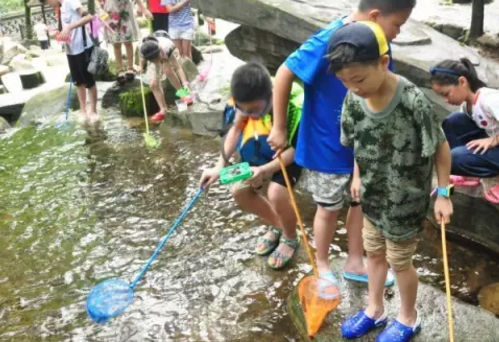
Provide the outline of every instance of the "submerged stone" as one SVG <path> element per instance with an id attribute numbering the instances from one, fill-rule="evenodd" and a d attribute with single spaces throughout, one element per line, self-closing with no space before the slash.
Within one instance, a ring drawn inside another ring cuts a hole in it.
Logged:
<path id="1" fill-rule="evenodd" d="M 445 293 L 428 285 L 419 283 L 417 308 L 422 321 L 422 331 L 411 341 L 416 342 L 449 342 L 447 315 L 447 307 Z M 499 342 L 499 320 L 490 313 L 478 307 L 467 304 L 457 299 L 453 298 L 455 342 Z M 340 331 L 341 323 L 349 316 L 364 308 L 367 300 L 367 287 L 362 285 L 342 280 L 342 302 L 336 310 L 330 313 L 314 341 L 319 342 L 344 342 L 349 341 L 342 337 Z M 297 287 L 289 295 L 287 305 L 289 314 L 304 341 L 310 341 L 307 336 L 306 325 L 297 294 Z M 395 286 L 395 295 L 385 299 L 385 308 L 390 319 L 396 318 L 398 309 L 400 305 L 399 292 Z M 373 342 L 381 330 L 376 330 L 365 336 L 354 341 L 360 342 Z M 341 271 L 344 264 L 337 262 L 332 265 L 335 271 Z"/>

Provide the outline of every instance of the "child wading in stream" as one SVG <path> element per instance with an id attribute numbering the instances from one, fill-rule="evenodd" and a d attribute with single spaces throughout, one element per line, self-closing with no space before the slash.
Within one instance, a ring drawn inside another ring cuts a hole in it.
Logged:
<path id="1" fill-rule="evenodd" d="M 432 174 L 434 164 L 438 178 L 438 196 L 436 200 L 434 210 L 437 221 L 443 220 L 448 224 L 452 210 L 452 204 L 449 198 L 450 150 L 436 113 L 423 93 L 413 84 L 403 77 L 393 74 L 388 68 L 390 61 L 389 46 L 381 28 L 376 22 L 353 22 L 340 28 L 330 38 L 327 58 L 332 72 L 349 90 L 346 96 L 341 117 L 341 143 L 354 149 L 355 167 L 351 190 L 353 198 L 362 202 L 364 217 L 363 239 L 368 258 L 369 296 L 368 307 L 344 322 L 341 329 L 343 336 L 347 338 L 357 338 L 387 323 L 388 319 L 383 302 L 383 291 L 389 264 L 395 272 L 400 294 L 400 307 L 398 317 L 377 337 L 376 342 L 408 342 L 421 328 L 421 320 L 415 307 L 417 295 L 418 277 L 411 260 L 416 250 L 418 234 L 422 231 L 430 201 Z"/>
<path id="2" fill-rule="evenodd" d="M 42 5 L 49 5 L 57 9 L 61 9 L 58 11 L 59 31 L 59 40 L 63 42 L 66 50 L 71 78 L 77 88 L 77 92 L 80 105 L 80 110 L 84 119 L 94 123 L 100 119 L 97 113 L 97 87 L 93 75 L 88 72 L 88 67 L 93 49 L 92 40 L 84 26 L 92 21 L 92 17 L 82 5 L 80 0 L 40 0 Z M 91 108 L 89 114 L 87 114 L 87 89 L 89 94 Z"/>
<path id="3" fill-rule="evenodd" d="M 270 132 L 272 117 L 272 101 L 273 87 L 270 75 L 265 67 L 256 63 L 249 63 L 240 67 L 234 72 L 231 83 L 232 102 L 227 105 L 224 115 L 226 124 L 230 127 L 223 141 L 222 153 L 215 167 L 204 171 L 200 182 L 201 186 L 209 186 L 218 180 L 220 170 L 227 165 L 228 161 L 237 149 L 242 159 L 250 164 L 253 175 L 249 180 L 235 184 L 231 189 L 235 202 L 245 211 L 255 214 L 263 221 L 269 224 L 271 235 L 267 234 L 259 238 L 255 253 L 264 256 L 269 254 L 268 264 L 271 268 L 278 269 L 285 267 L 292 259 L 300 243 L 299 238 L 296 233 L 296 219 L 278 158 L 273 159 L 273 152 L 267 142 L 267 137 Z M 295 148 L 297 140 L 296 134 L 300 121 L 303 98 L 303 89 L 294 83 L 288 108 L 288 128 L 290 135 L 287 148 L 282 154 L 292 186 L 296 184 L 301 174 L 301 169 L 294 161 Z M 261 193 L 262 186 L 270 180 L 266 196 Z"/>
<path id="4" fill-rule="evenodd" d="M 443 128 L 450 145 L 452 157 L 451 181 L 455 186 L 474 187 L 480 186 L 480 178 L 489 178 L 499 176 L 499 90 L 488 88 L 477 76 L 476 70 L 470 61 L 464 58 L 458 61 L 446 60 L 431 68 L 431 83 L 435 92 L 444 97 L 449 104 L 462 106 L 460 111 L 450 115 L 443 121 Z M 484 196 L 487 201 L 494 204 L 499 204 L 499 184 L 486 191 Z"/>
<path id="5" fill-rule="evenodd" d="M 312 194 L 317 207 L 313 225 L 314 236 L 317 248 L 316 258 L 320 276 L 333 283 L 337 282 L 336 276 L 329 268 L 329 250 L 335 234 L 339 214 L 348 198 L 348 190 L 354 165 L 353 150 L 340 144 L 340 119 L 341 109 L 347 90 L 336 77 L 327 72 L 328 64 L 325 58 L 329 37 L 339 28 L 350 21 L 370 20 L 378 23 L 382 28 L 389 42 L 395 38 L 415 7 L 415 0 L 361 0 L 355 13 L 347 17 L 337 19 L 310 38 L 296 51 L 291 55 L 279 69 L 276 76 L 274 95 L 274 109 L 275 123 L 269 139 L 270 144 L 278 154 L 286 144 L 286 110 L 292 82 L 296 77 L 303 81 L 305 88 L 305 97 L 303 109 L 303 122 L 300 126 L 298 144 L 296 152 L 296 162 L 308 171 L 306 187 Z M 368 276 L 363 262 L 362 229 L 362 208 L 352 202 L 346 222 L 348 237 L 348 255 L 342 276 L 346 279 L 368 283 Z M 394 274 L 389 272 L 386 282 L 387 287 L 394 284 Z"/>
<path id="6" fill-rule="evenodd" d="M 95 2 L 100 8 L 100 12 L 101 18 L 105 18 L 108 26 L 110 26 L 105 28 L 105 38 L 108 43 L 113 45 L 117 68 L 118 73 L 117 80 L 119 84 L 123 84 L 127 81 L 133 81 L 136 73 L 134 69 L 134 61 L 133 42 L 137 42 L 140 38 L 140 31 L 135 17 L 133 5 L 131 0 L 99 0 Z M 153 17 L 149 10 L 144 6 L 141 0 L 136 0 L 138 11 L 144 15 L 147 19 L 152 19 Z M 127 67 L 125 71 L 123 64 L 122 44 L 125 46 Z"/>
<path id="7" fill-rule="evenodd" d="M 163 75 L 167 76 L 170 83 L 177 91 L 184 87 L 188 91 L 189 84 L 185 74 L 179 62 L 179 53 L 173 41 L 169 38 L 167 33 L 163 31 L 157 31 L 154 36 L 144 38 L 140 50 L 141 59 L 140 64 L 140 72 L 144 70 L 145 61 L 150 62 L 147 67 L 147 73 L 149 80 L 151 89 L 158 104 L 160 111 L 151 117 L 150 121 L 154 123 L 158 123 L 164 120 L 167 110 L 167 106 L 161 82 Z"/>

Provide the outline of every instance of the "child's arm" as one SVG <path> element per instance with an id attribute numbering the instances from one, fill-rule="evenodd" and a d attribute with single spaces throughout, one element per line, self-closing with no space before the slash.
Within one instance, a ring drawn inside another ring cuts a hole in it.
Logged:
<path id="1" fill-rule="evenodd" d="M 179 11 L 185 6 L 190 3 L 190 0 L 184 0 L 174 5 L 170 4 L 167 4 L 166 7 L 168 11 L 168 13 L 175 13 Z"/>
<path id="2" fill-rule="evenodd" d="M 146 8 L 141 0 L 136 0 L 136 1 L 138 8 L 138 13 L 142 13 L 147 19 L 152 19 L 153 17 L 152 13 Z"/>
<path id="3" fill-rule="evenodd" d="M 234 154 L 236 150 L 239 137 L 241 135 L 243 127 L 243 119 L 240 114 L 236 113 L 233 126 L 229 130 L 225 138 L 223 147 L 225 156 L 221 153 L 216 164 L 213 168 L 204 170 L 200 180 L 200 187 L 208 187 L 219 179 L 219 171 L 227 165 L 226 157 L 228 160 Z"/>
<path id="4" fill-rule="evenodd" d="M 59 35 L 61 40 L 65 40 L 68 39 L 72 30 L 78 28 L 87 24 L 92 21 L 92 15 L 88 13 L 87 9 L 81 6 L 81 4 L 79 1 L 74 3 L 79 6 L 75 9 L 75 10 L 80 14 L 81 18 L 79 21 L 72 23 L 69 25 L 63 28 Z"/>
<path id="5" fill-rule="evenodd" d="M 449 145 L 447 141 L 439 145 L 436 151 L 434 158 L 438 181 L 438 188 L 445 188 L 449 186 L 450 182 L 451 160 L 451 154 Z M 443 219 L 446 224 L 450 223 L 450 217 L 453 212 L 453 207 L 452 203 L 449 198 L 438 195 L 435 203 L 434 210 L 436 219 L 440 222 Z"/>
<path id="6" fill-rule="evenodd" d="M 295 76 L 291 70 L 284 64 L 279 69 L 276 75 L 274 84 L 273 105 L 273 115 L 274 125 L 267 140 L 272 149 L 275 151 L 277 156 L 286 149 L 287 143 L 287 114 L 290 94 Z"/>
<path id="7" fill-rule="evenodd" d="M 356 161 L 354 161 L 354 171 L 352 180 L 351 185 L 351 194 L 352 198 L 355 202 L 359 203 L 361 202 L 360 195 L 361 187 L 361 183 L 360 170 Z"/>
<path id="8" fill-rule="evenodd" d="M 189 84 L 184 71 L 177 59 L 173 54 L 169 57 L 168 63 L 178 75 L 182 84 L 183 87 L 187 87 L 190 85 Z"/>

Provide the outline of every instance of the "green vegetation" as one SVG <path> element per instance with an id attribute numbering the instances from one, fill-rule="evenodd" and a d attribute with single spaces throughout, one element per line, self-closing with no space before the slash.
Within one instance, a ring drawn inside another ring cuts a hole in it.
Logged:
<path id="1" fill-rule="evenodd" d="M 0 1 L 0 13 L 3 15 L 10 12 L 14 12 L 23 10 L 24 6 L 24 4 L 23 0 L 4 0 Z"/>

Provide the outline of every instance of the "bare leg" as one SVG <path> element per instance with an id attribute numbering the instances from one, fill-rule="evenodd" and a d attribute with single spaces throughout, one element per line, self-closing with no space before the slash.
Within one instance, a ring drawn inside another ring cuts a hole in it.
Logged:
<path id="1" fill-rule="evenodd" d="M 182 41 L 179 39 L 174 39 L 173 41 L 180 54 L 181 57 L 184 57 L 183 52 L 182 45 Z"/>
<path id="2" fill-rule="evenodd" d="M 77 86 L 77 93 L 79 101 L 80 107 L 80 111 L 85 120 L 88 118 L 87 116 L 86 90 L 85 86 L 80 86 Z"/>
<path id="3" fill-rule="evenodd" d="M 317 259 L 317 265 L 319 272 L 329 272 L 329 261 L 328 263 L 329 248 L 334 236 L 337 226 L 339 211 L 329 211 L 318 205 L 313 225 L 314 237 L 317 249 L 316 257 Z"/>
<path id="4" fill-rule="evenodd" d="M 268 191 L 268 198 L 278 216 L 279 216 L 283 231 L 283 236 L 290 239 L 294 239 L 297 237 L 296 230 L 296 225 L 297 219 L 294 211 L 291 202 L 287 188 L 275 182 L 271 182 Z M 286 256 L 292 256 L 294 252 L 292 248 L 285 244 L 281 243 L 276 250 Z M 282 264 L 282 260 L 277 260 L 273 263 L 276 267 L 280 267 Z"/>
<path id="5" fill-rule="evenodd" d="M 412 265 L 408 269 L 401 271 L 396 271 L 396 276 L 397 284 L 400 290 L 401 305 L 399 314 L 397 320 L 403 324 L 409 326 L 414 326 L 417 319 L 417 315 L 415 307 L 417 295 L 418 285 L 418 279 L 416 271 Z"/>
<path id="6" fill-rule="evenodd" d="M 97 88 L 95 85 L 89 89 L 88 88 L 88 92 L 90 100 L 91 107 L 90 112 L 90 118 L 94 121 L 98 121 L 99 117 L 97 110 Z"/>
<path id="7" fill-rule="evenodd" d="M 383 315 L 384 311 L 383 296 L 384 290 L 384 286 L 388 270 L 388 264 L 386 260 L 386 254 L 384 253 L 378 254 L 368 253 L 368 262 L 367 266 L 368 272 L 368 291 L 369 293 L 368 306 L 365 311 L 366 315 L 373 319 L 377 320 Z"/>
<path id="8" fill-rule="evenodd" d="M 364 252 L 362 235 L 363 221 L 363 215 L 361 206 L 350 207 L 347 218 L 346 225 L 348 236 L 348 255 L 344 269 L 347 272 L 359 275 L 364 275 L 367 271 L 363 261 L 363 254 Z"/>
<path id="9" fill-rule="evenodd" d="M 124 44 L 126 49 L 127 63 L 127 70 L 133 70 L 134 68 L 134 59 L 133 44 L 130 42 L 128 42 Z"/>
<path id="10" fill-rule="evenodd" d="M 118 43 L 113 45 L 114 53 L 117 67 L 117 71 L 120 72 L 123 70 L 123 58 L 122 54 L 121 43 Z"/>
<path id="11" fill-rule="evenodd" d="M 189 59 L 192 60 L 191 42 L 190 40 L 183 40 L 181 41 L 182 47 L 182 55 Z"/>
<path id="12" fill-rule="evenodd" d="M 250 186 L 243 188 L 239 188 L 232 191 L 235 202 L 246 212 L 249 212 L 256 215 L 261 219 L 267 223 L 278 228 L 281 228 L 281 223 L 279 217 L 272 206 L 270 202 L 263 196 L 254 191 Z"/>
<path id="13" fill-rule="evenodd" d="M 167 107 L 163 92 L 163 90 L 160 84 L 161 83 L 156 80 L 152 80 L 150 83 L 150 88 L 158 104 L 161 113 L 164 114 L 167 112 Z"/>

